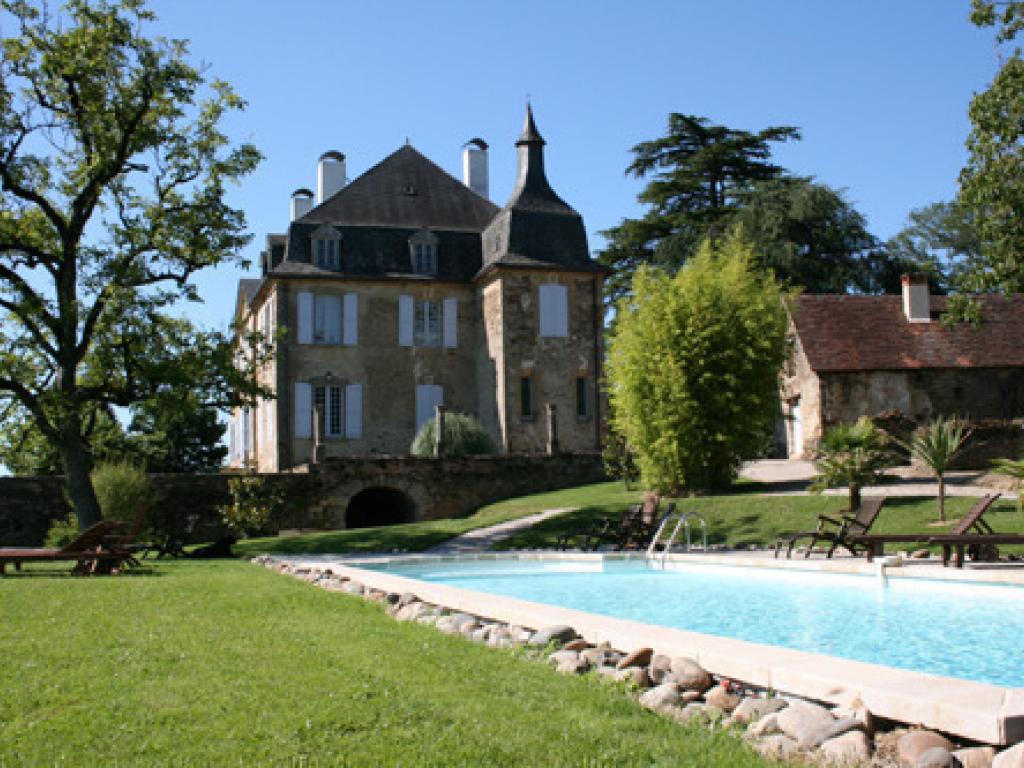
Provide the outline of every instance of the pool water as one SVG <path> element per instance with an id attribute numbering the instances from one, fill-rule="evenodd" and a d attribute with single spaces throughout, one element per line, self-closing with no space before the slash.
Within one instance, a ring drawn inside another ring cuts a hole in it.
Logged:
<path id="1" fill-rule="evenodd" d="M 639 562 L 482 560 L 409 565 L 393 564 L 380 567 L 398 575 L 619 618 L 813 652 L 884 665 L 1012 687 L 1024 687 L 1024 655 L 1020 652 L 1024 631 L 1024 587 L 915 579 L 887 579 L 870 576 L 798 572 L 766 568 L 671 564 L 664 571 Z"/>

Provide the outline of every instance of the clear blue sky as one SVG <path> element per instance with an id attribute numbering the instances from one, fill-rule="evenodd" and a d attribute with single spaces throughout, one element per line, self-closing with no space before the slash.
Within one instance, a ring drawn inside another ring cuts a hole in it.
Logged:
<path id="1" fill-rule="evenodd" d="M 503 205 L 514 180 L 514 149 L 528 93 L 547 144 L 547 172 L 556 190 L 585 217 L 592 251 L 603 245 L 597 232 L 639 212 L 635 197 L 642 183 L 624 176 L 631 145 L 663 134 L 668 112 L 693 113 L 732 127 L 754 130 L 781 123 L 800 127 L 804 141 L 780 148 L 775 157 L 789 169 L 844 189 L 878 236 L 885 238 L 900 229 L 911 209 L 954 196 L 968 130 L 967 107 L 972 94 L 986 87 L 998 65 L 991 33 L 968 23 L 969 0 L 861 0 L 853 4 L 812 0 L 705 2 L 340 2 L 309 0 L 287 4 L 255 0 L 156 0 L 159 33 L 192 40 L 193 60 L 208 63 L 210 74 L 230 81 L 250 106 L 226 126 L 233 138 L 253 141 L 267 158 L 231 197 L 244 210 L 255 238 L 245 254 L 255 261 L 267 233 L 286 229 L 290 191 L 315 185 L 315 163 L 322 152 L 333 148 L 346 153 L 352 179 L 409 140 L 415 147 L 458 178 L 461 143 L 476 135 L 490 142 L 491 197 Z M 197 280 L 207 304 L 189 312 L 206 325 L 226 326 L 240 270 L 222 268 Z"/>

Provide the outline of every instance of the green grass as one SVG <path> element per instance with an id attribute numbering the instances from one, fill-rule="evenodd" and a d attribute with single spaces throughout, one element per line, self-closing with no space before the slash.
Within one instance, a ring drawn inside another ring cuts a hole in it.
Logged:
<path id="1" fill-rule="evenodd" d="M 379 607 L 348 595 L 334 594 L 243 562 L 175 562 L 154 564 L 146 571 L 111 577 L 73 578 L 34 570 L 0 579 L 0 648 L 5 684 L 0 703 L 0 766 L 96 765 L 453 766 L 581 766 L 588 765 L 765 766 L 738 739 L 696 728 L 684 728 L 640 709 L 622 689 L 597 679 L 561 677 L 541 663 L 387 618 Z"/>
<path id="2" fill-rule="evenodd" d="M 306 534 L 294 536 L 247 539 L 236 544 L 233 550 L 245 557 L 260 553 L 279 554 L 299 553 L 308 554 L 314 553 L 422 551 L 473 529 L 493 525 L 553 508 L 572 507 L 589 507 L 608 504 L 625 506 L 637 496 L 637 492 L 626 492 L 620 483 L 603 483 L 521 497 L 500 502 L 484 507 L 474 514 L 464 518 L 428 521 L 410 524 Z"/>
<path id="3" fill-rule="evenodd" d="M 814 529 L 819 514 L 835 515 L 845 507 L 846 497 L 826 496 L 758 495 L 755 486 L 743 486 L 743 493 L 728 495 L 676 499 L 679 510 L 694 510 L 707 520 L 709 543 L 731 546 L 772 546 L 780 534 Z M 591 504 L 571 513 L 546 520 L 498 544 L 499 549 L 552 547 L 560 536 L 586 530 L 603 517 L 621 515 L 629 501 L 639 501 L 639 492 L 626 496 L 613 490 L 613 483 L 589 487 L 595 490 L 607 488 L 609 501 Z M 946 526 L 932 526 L 937 519 L 937 499 L 890 497 L 872 529 L 872 533 L 927 532 L 946 533 L 977 499 L 964 497 L 946 498 Z M 999 532 L 1024 532 L 1024 517 L 1018 513 L 1013 501 L 998 501 L 986 514 L 985 519 Z M 699 539 L 699 522 L 692 529 L 695 541 Z M 905 549 L 914 545 L 892 545 L 892 549 Z"/>

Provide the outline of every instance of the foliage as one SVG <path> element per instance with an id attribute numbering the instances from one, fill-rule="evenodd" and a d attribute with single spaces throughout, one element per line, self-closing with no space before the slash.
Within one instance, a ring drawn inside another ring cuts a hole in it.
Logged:
<path id="1" fill-rule="evenodd" d="M 453 457 L 479 455 L 488 455 L 496 453 L 494 441 L 478 419 L 472 416 L 456 412 L 447 412 L 445 416 L 445 454 Z M 432 418 L 425 422 L 415 436 L 410 448 L 411 454 L 419 456 L 430 456 L 434 454 L 436 431 L 436 419 Z"/>
<path id="2" fill-rule="evenodd" d="M 1024 459 L 1013 460 L 1004 458 L 993 460 L 994 472 L 1016 479 L 1017 503 L 1018 511 L 1024 513 L 1024 479 Z"/>
<path id="3" fill-rule="evenodd" d="M 959 203 L 975 217 L 981 241 L 981 256 L 968 273 L 968 286 L 975 291 L 1000 291 L 1010 293 L 1024 291 L 1024 263 L 1021 258 L 1024 248 L 1024 186 L 1020 183 L 1024 175 L 1024 62 L 1018 47 L 1001 55 L 1001 67 L 988 89 L 974 96 L 968 109 L 972 128 L 967 140 L 968 160 L 960 175 Z M 1024 3 L 973 0 L 971 19 L 979 27 L 996 27 L 996 40 L 999 45 L 1012 42 L 1024 26 Z"/>
<path id="4" fill-rule="evenodd" d="M 631 490 L 640 480 L 639 468 L 637 467 L 634 455 L 627 442 L 622 436 L 613 430 L 609 430 L 606 434 L 602 451 L 602 461 L 606 476 L 622 480 L 626 489 Z"/>
<path id="5" fill-rule="evenodd" d="M 253 170 L 261 156 L 250 144 L 231 147 L 220 126 L 225 117 L 245 105 L 226 83 L 211 80 L 188 62 L 185 42 L 145 36 L 154 17 L 141 0 L 68 0 L 60 14 L 50 14 L 43 0 L 0 0 L 5 29 L 14 33 L 0 40 L 0 395 L 1 405 L 16 401 L 61 456 L 69 496 L 83 528 L 99 518 L 99 506 L 91 484 L 88 421 L 101 407 L 130 406 L 167 386 L 194 389 L 204 401 L 228 406 L 254 394 L 253 378 L 235 368 L 229 339 L 223 333 L 198 330 L 169 312 L 175 302 L 198 299 L 192 278 L 197 271 L 232 260 L 248 240 L 243 213 L 224 202 L 227 187 Z"/>
<path id="6" fill-rule="evenodd" d="M 153 494 L 148 474 L 145 469 L 126 460 L 115 462 L 96 465 L 91 474 L 91 480 L 96 492 L 103 518 L 129 521 L 134 518 L 140 507 L 150 507 L 153 501 Z"/>
<path id="7" fill-rule="evenodd" d="M 860 489 L 866 485 L 876 484 L 884 479 L 880 471 L 891 463 L 892 457 L 887 436 L 866 417 L 861 417 L 854 425 L 841 424 L 828 430 L 821 439 L 815 453 L 815 464 L 819 474 L 809 488 L 819 494 L 828 487 L 847 486 L 849 494 L 849 511 L 856 510 L 860 505 Z"/>
<path id="8" fill-rule="evenodd" d="M 981 242 L 977 226 L 971 213 L 955 202 L 937 202 L 911 212 L 905 227 L 887 241 L 886 248 L 893 262 L 903 266 L 903 271 L 927 274 L 931 292 L 943 294 L 953 290 L 970 290 L 964 283 L 981 259 Z"/>
<path id="9" fill-rule="evenodd" d="M 180 473 L 216 472 L 222 464 L 228 450 L 221 442 L 226 426 L 218 419 L 216 410 L 201 403 L 195 393 L 187 390 L 165 392 L 139 403 L 133 411 L 129 435 L 134 453 L 144 461 L 151 472 Z"/>
<path id="10" fill-rule="evenodd" d="M 0 419 L 0 461 L 14 475 L 57 475 L 64 472 L 58 447 L 44 436 L 30 415 L 13 403 L 4 418 Z M 105 407 L 100 407 L 90 413 L 83 426 L 91 464 L 106 461 L 118 461 L 129 457 L 129 439 L 116 417 Z"/>
<path id="11" fill-rule="evenodd" d="M 785 170 L 771 162 L 771 144 L 800 139 L 798 129 L 788 126 L 773 126 L 755 133 L 713 124 L 707 118 L 671 112 L 668 119 L 668 131 L 664 137 L 639 143 L 632 148 L 634 158 L 625 172 L 639 179 L 653 176 L 637 198 L 649 208 L 641 219 L 624 219 L 619 225 L 601 233 L 608 241 L 606 248 L 598 254 L 598 262 L 614 269 L 606 284 L 606 293 L 613 301 L 627 294 L 634 271 L 642 264 L 651 264 L 675 271 L 709 238 L 720 238 L 730 229 L 730 215 L 740 207 L 743 195 L 754 182 L 781 178 Z"/>
<path id="12" fill-rule="evenodd" d="M 938 484 L 939 520 L 945 522 L 945 474 L 956 456 L 960 453 L 969 434 L 967 427 L 957 418 L 945 419 L 941 418 L 934 419 L 930 424 L 919 430 L 907 441 L 899 441 L 900 445 L 921 463 L 928 467 L 936 476 Z"/>
<path id="13" fill-rule="evenodd" d="M 674 276 L 642 266 L 634 277 L 631 297 L 620 302 L 616 324 L 610 340 L 607 367 L 613 425 L 634 450 L 645 486 L 661 491 L 703 491 L 728 485 L 743 458 L 754 456 L 762 446 L 765 427 L 777 414 L 777 375 L 785 356 L 787 319 L 780 292 L 772 277 L 753 270 L 751 244 L 735 231 L 716 248 L 709 243 Z"/>
<path id="14" fill-rule="evenodd" d="M 884 270 L 886 262 L 876 263 L 881 257 L 880 244 L 868 230 L 865 218 L 851 206 L 843 193 L 808 179 L 785 177 L 755 184 L 739 198 L 742 204 L 733 217 L 755 245 L 754 251 L 759 267 L 772 269 L 778 280 L 814 293 L 844 293 L 852 288 L 862 291 L 899 291 L 899 270 Z"/>
<path id="15" fill-rule="evenodd" d="M 48 548 L 62 548 L 68 545 L 78 536 L 80 532 L 75 514 L 72 510 L 67 517 L 54 520 L 45 537 L 44 546 Z"/>
<path id="16" fill-rule="evenodd" d="M 272 515 L 283 505 L 284 495 L 283 490 L 272 485 L 268 479 L 255 474 L 248 474 L 231 478 L 228 483 L 232 503 L 218 507 L 223 523 L 240 535 L 252 535 L 260 532 Z"/>

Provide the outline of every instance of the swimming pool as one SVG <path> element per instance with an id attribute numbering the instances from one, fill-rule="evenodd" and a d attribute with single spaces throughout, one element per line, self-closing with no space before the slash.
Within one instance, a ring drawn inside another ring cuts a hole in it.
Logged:
<path id="1" fill-rule="evenodd" d="M 650 568 L 642 561 L 565 561 L 504 559 L 363 566 L 425 581 L 662 626 L 802 650 L 893 667 L 1011 687 L 1024 687 L 1024 655 L 1019 652 L 1024 630 L 1024 587 L 902 578 L 883 581 L 873 576 L 670 562 L 664 569 Z"/>

